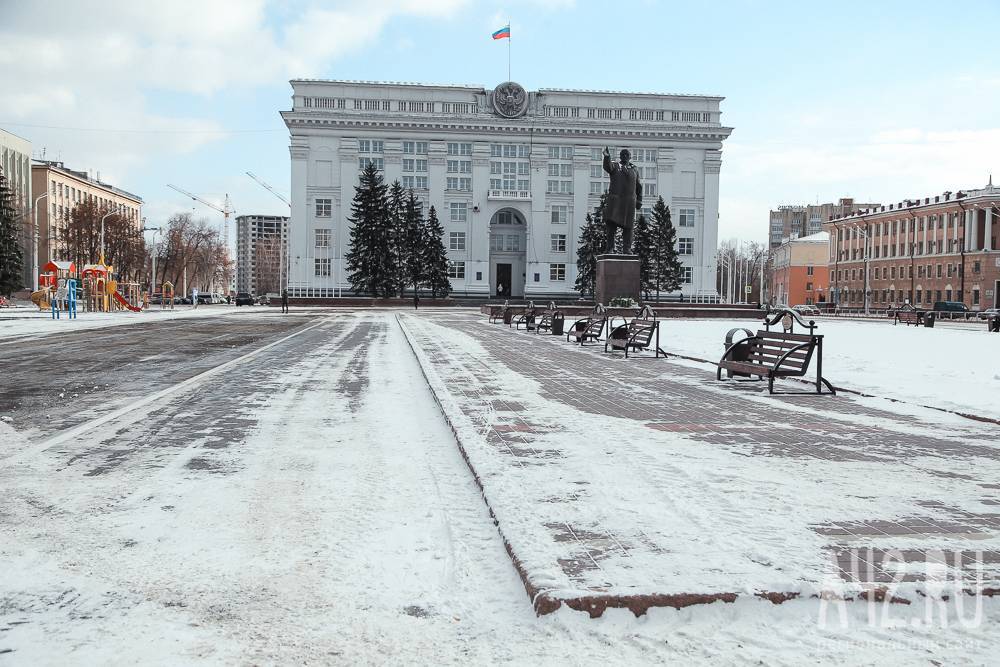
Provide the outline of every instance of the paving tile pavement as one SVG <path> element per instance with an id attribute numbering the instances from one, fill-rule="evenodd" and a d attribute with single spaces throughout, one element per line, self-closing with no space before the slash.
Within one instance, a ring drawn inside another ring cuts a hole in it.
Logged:
<path id="1" fill-rule="evenodd" d="M 997 427 L 979 424 L 935 426 L 933 419 L 902 415 L 842 396 L 769 396 L 759 383 L 716 382 L 713 371 L 641 354 L 635 359 L 603 354 L 603 346 L 578 346 L 558 337 L 517 331 L 462 312 L 426 313 L 401 318 L 428 365 L 489 449 L 468 457 L 491 504 L 510 510 L 518 525 L 504 533 L 514 553 L 543 585 L 567 598 L 575 594 L 651 595 L 658 593 L 813 593 L 830 587 L 830 574 L 861 589 L 938 578 L 943 571 L 961 587 L 1000 588 L 1000 511 L 995 480 L 1000 469 Z M 547 506 L 535 516 L 527 505 L 540 500 Z M 635 489 L 622 488 L 621 480 L 632 480 Z M 517 498 L 509 485 L 522 484 Z"/>

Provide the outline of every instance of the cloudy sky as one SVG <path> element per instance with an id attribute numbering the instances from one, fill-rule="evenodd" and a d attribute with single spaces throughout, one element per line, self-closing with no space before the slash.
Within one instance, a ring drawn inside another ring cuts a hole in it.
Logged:
<path id="1" fill-rule="evenodd" d="M 100 170 L 102 178 L 143 196 L 150 225 L 193 204 L 165 186 L 170 182 L 217 202 L 228 192 L 238 212 L 283 213 L 287 207 L 244 175 L 250 170 L 286 194 L 289 188 L 288 137 L 277 111 L 291 107 L 289 79 L 303 77 L 474 84 L 491 87 L 506 78 L 506 43 L 491 41 L 490 33 L 511 19 L 513 78 L 529 89 L 557 87 L 724 95 L 723 122 L 735 129 L 723 152 L 720 237 L 765 240 L 768 209 L 780 204 L 830 201 L 842 196 L 885 202 L 984 185 L 990 172 L 1000 175 L 1000 1 L 842 1 L 829 3 L 721 0 L 714 3 L 661 1 L 513 0 L 503 3 L 462 0 L 269 1 L 261 0 L 0 1 L 0 127 L 31 140 L 36 153 L 78 169 Z"/>

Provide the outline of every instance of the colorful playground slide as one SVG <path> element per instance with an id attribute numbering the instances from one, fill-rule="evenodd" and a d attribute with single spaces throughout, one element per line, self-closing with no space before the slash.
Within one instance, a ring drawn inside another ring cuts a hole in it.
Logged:
<path id="1" fill-rule="evenodd" d="M 49 291 L 46 289 L 39 289 L 39 290 L 32 292 L 30 298 L 32 302 L 38 307 L 40 311 L 46 311 L 50 309 L 49 296 Z"/>
<path id="2" fill-rule="evenodd" d="M 113 292 L 113 297 L 120 305 L 129 310 L 135 312 L 141 312 L 141 308 L 131 305 L 117 290 Z"/>

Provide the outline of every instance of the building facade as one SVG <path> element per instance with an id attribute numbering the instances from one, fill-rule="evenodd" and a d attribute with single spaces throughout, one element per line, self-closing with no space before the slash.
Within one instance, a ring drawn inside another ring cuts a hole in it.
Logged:
<path id="1" fill-rule="evenodd" d="M 290 132 L 292 207 L 289 234 L 289 292 L 297 296 L 332 296 L 350 291 L 343 259 L 348 248 L 350 207 L 361 168 L 372 161 L 390 182 L 397 180 L 414 190 L 426 207 L 434 205 L 444 228 L 454 294 L 492 296 L 501 283 L 511 296 L 552 297 L 574 293 L 577 245 L 586 214 L 594 209 L 609 183 L 601 165 L 605 145 L 616 157 L 620 148 L 629 148 L 644 186 L 643 208 L 647 216 L 658 195 L 671 207 L 685 273 L 684 294 L 714 294 L 721 149 L 731 130 L 720 123 L 720 97 L 618 93 L 545 89 L 529 92 L 511 81 L 489 90 L 478 87 L 307 80 L 292 81 L 293 106 L 281 114 Z"/>
<path id="2" fill-rule="evenodd" d="M 804 237 L 790 239 L 772 251 L 771 274 L 770 279 L 774 304 L 787 306 L 810 305 L 826 303 L 829 292 L 829 269 L 827 264 L 829 252 L 829 233 L 821 231 Z"/>
<path id="3" fill-rule="evenodd" d="M 40 264 L 56 259 L 62 259 L 67 247 L 62 235 L 62 228 L 77 204 L 90 200 L 96 201 L 99 206 L 114 209 L 127 220 L 139 228 L 143 226 L 141 209 L 143 202 L 139 196 L 103 182 L 87 173 L 66 168 L 62 162 L 50 161 L 35 161 L 31 167 L 32 187 L 36 195 L 48 192 L 47 198 L 40 203 L 38 209 L 38 255 Z"/>
<path id="4" fill-rule="evenodd" d="M 284 280 L 288 254 L 288 216 L 254 215 L 243 215 L 236 218 L 237 236 L 237 253 L 236 292 L 244 292 L 253 295 L 261 295 L 271 293 L 280 293 Z"/>
<path id="5" fill-rule="evenodd" d="M 918 308 L 932 308 L 935 301 L 961 301 L 975 311 L 1000 305 L 1000 251 L 997 246 L 1000 230 L 1000 188 L 993 186 L 991 181 L 986 187 L 901 202 L 862 211 L 830 220 L 825 225 L 831 236 L 829 260 L 831 275 L 831 300 L 843 307 L 864 308 L 867 301 L 869 307 L 879 309 L 910 303 Z"/>
<path id="6" fill-rule="evenodd" d="M 15 211 L 21 222 L 19 229 L 24 268 L 22 279 L 25 286 L 32 286 L 32 259 L 31 246 L 33 234 L 31 207 L 33 203 L 31 175 L 31 145 L 29 141 L 0 129 L 0 169 L 7 181 L 7 186 L 12 191 Z"/>
<path id="7" fill-rule="evenodd" d="M 872 204 L 856 203 L 852 198 L 841 198 L 838 202 L 813 205 L 793 205 L 779 206 L 777 210 L 771 210 L 769 216 L 769 247 L 773 249 L 792 239 L 814 234 L 822 231 L 824 222 L 834 217 L 842 217 L 859 210 L 875 208 L 880 204 Z"/>

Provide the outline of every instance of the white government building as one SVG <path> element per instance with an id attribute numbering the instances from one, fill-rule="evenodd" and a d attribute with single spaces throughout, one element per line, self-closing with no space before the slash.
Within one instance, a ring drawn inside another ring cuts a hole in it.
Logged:
<path id="1" fill-rule="evenodd" d="M 686 277 L 682 292 L 687 296 L 716 294 L 716 261 L 721 147 L 733 129 L 720 124 L 720 97 L 550 89 L 529 92 L 509 81 L 491 90 L 473 86 L 293 79 L 293 109 L 281 113 L 290 133 L 292 207 L 289 233 L 288 288 L 292 296 L 331 297 L 351 292 L 343 259 L 349 242 L 351 204 L 361 169 L 371 160 L 383 173 L 388 184 L 397 179 L 436 211 L 444 228 L 454 296 L 495 296 L 498 283 L 505 286 L 505 296 L 543 298 L 574 294 L 577 245 L 586 214 L 593 210 L 609 183 L 602 167 L 602 149 L 608 145 L 615 160 L 621 147 L 630 149 L 644 188 L 643 209 L 647 216 L 658 195 L 670 206 Z"/>

